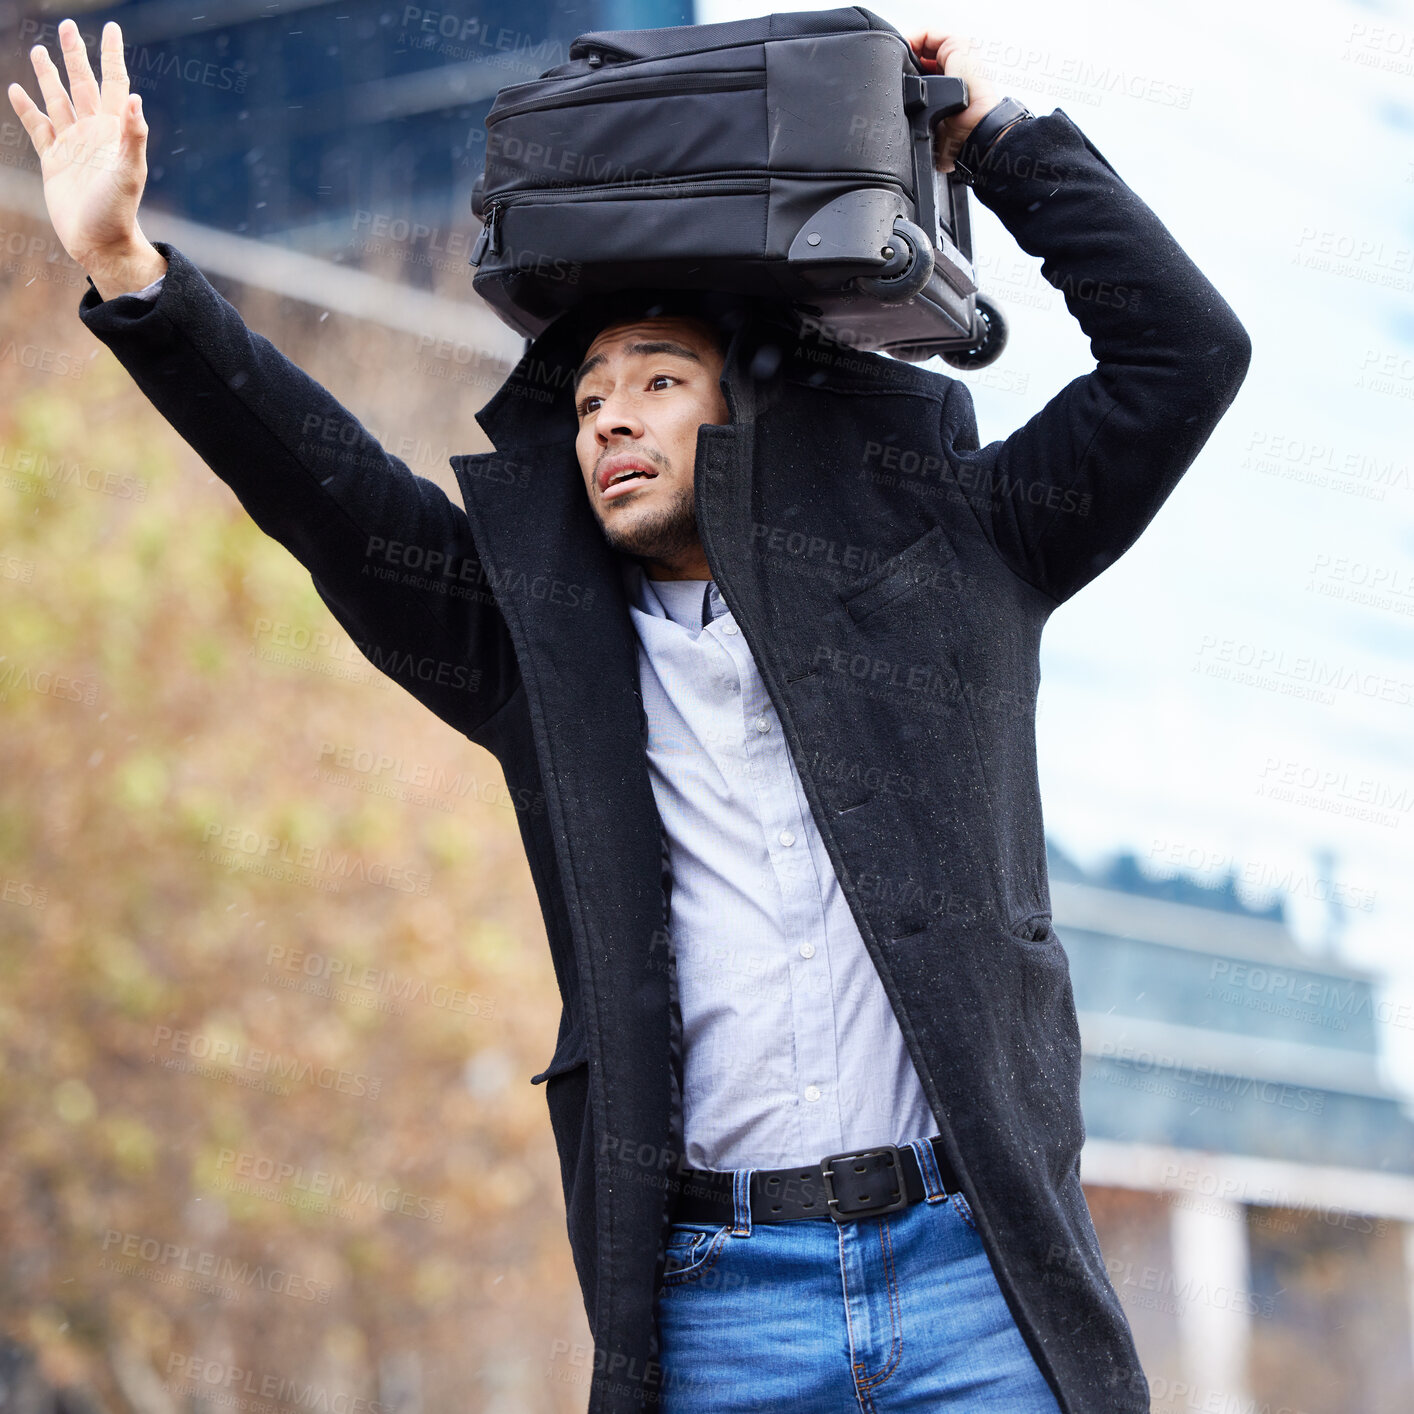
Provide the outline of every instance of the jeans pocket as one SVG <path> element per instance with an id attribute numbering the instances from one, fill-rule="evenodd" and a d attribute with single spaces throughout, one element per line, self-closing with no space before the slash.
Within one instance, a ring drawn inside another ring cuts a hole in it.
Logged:
<path id="1" fill-rule="evenodd" d="M 972 1210 L 964 1194 L 960 1191 L 956 1191 L 949 1194 L 949 1201 L 954 1209 L 971 1230 L 975 1233 L 977 1229 Z"/>
<path id="2" fill-rule="evenodd" d="M 663 1284 L 665 1288 L 680 1286 L 699 1279 L 714 1266 L 724 1241 L 730 1230 L 730 1225 L 673 1225 L 667 1240 Z"/>

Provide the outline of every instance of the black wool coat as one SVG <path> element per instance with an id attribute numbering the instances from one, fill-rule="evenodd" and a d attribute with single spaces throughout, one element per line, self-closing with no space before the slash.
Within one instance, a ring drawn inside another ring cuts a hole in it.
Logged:
<path id="1" fill-rule="evenodd" d="M 994 146 L 974 191 L 1042 268 L 1090 339 L 1097 362 L 1008 438 L 980 447 L 969 390 L 950 376 L 750 322 L 736 333 L 722 379 L 732 420 L 699 430 L 695 500 L 709 566 L 760 667 L 829 856 L 889 998 L 1011 1312 L 1066 1414 L 1139 1414 L 1149 1397 L 1125 1317 L 1107 1277 L 1079 1179 L 1081 1046 L 1065 952 L 1051 924 L 1034 736 L 1040 634 L 1049 615 L 1135 541 L 1235 397 L 1251 353 L 1242 324 L 1161 223 L 1062 111 L 1019 124 Z M 500 762 L 514 798 L 546 805 L 517 812 L 563 1002 L 557 1045 L 541 1075 L 562 1170 L 569 1236 L 596 1345 L 591 1414 L 652 1409 L 662 1386 L 653 1311 L 681 1142 L 680 1035 L 667 922 L 671 880 L 646 762 L 635 644 L 617 560 L 594 521 L 575 460 L 569 376 L 576 356 L 559 320 L 534 344 L 478 418 L 496 451 L 452 458 L 466 510 L 382 448 L 340 404 L 246 325 L 178 249 L 159 242 L 170 271 L 155 305 L 85 292 L 79 314 L 262 527 L 306 565 L 320 594 L 369 659 Z"/>

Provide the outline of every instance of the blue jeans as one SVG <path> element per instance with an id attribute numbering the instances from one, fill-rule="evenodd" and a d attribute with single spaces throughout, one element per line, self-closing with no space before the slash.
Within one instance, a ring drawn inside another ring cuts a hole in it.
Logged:
<path id="1" fill-rule="evenodd" d="M 661 1414 L 737 1414 L 742 1410 L 776 1414 L 915 1414 L 944 1410 L 975 1414 L 1059 1414 L 1059 1406 L 1014 1323 L 962 1194 L 944 1195 L 934 1168 L 920 1152 L 929 1198 L 893 1213 L 838 1224 L 827 1219 L 752 1224 L 745 1198 L 747 1169 L 735 1173 L 736 1217 L 732 1224 L 674 1223 L 658 1310 L 663 1376 Z"/>

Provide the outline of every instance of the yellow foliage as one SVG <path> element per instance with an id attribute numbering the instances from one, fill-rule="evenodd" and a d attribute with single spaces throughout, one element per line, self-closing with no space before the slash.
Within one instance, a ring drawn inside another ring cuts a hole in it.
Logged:
<path id="1" fill-rule="evenodd" d="M 519 836 L 495 762 L 372 672 L 360 684 L 326 674 L 312 651 L 270 663 L 256 652 L 269 622 L 330 634 L 362 665 L 292 556 L 267 538 L 147 402 L 108 351 L 100 349 L 77 381 L 5 363 L 0 376 L 0 702 L 0 1234 L 8 1266 L 0 1320 L 54 1370 L 84 1377 L 121 1409 L 112 1351 L 139 1348 L 160 1377 L 172 1357 L 215 1348 L 249 1369 L 309 1375 L 370 1398 L 387 1354 L 414 1352 L 459 1392 L 516 1340 L 538 1357 L 558 1338 L 584 1340 L 542 1090 L 525 1083 L 552 1052 L 559 1007 Z M 320 753 L 332 743 L 427 764 L 443 775 L 498 786 L 427 803 L 319 776 Z M 11 289 L 0 323 L 53 329 L 66 346 L 89 352 L 71 289 Z M 557 1287 L 493 1312 L 467 1274 L 546 1250 Z M 372 396 L 389 396 L 340 352 L 356 339 L 323 325 L 304 365 L 327 382 L 356 377 Z M 490 1046 L 509 1057 L 510 1084 L 494 1104 L 468 1091 L 463 1067 Z M 309 311 L 294 310 L 275 340 L 298 360 Z M 273 1288 L 272 1271 L 298 1275 L 310 1300 Z M 398 427 L 398 407 L 366 407 L 369 424 Z M 413 892 L 379 883 L 392 871 L 421 883 Z M 445 435 L 470 413 L 448 405 Z"/>

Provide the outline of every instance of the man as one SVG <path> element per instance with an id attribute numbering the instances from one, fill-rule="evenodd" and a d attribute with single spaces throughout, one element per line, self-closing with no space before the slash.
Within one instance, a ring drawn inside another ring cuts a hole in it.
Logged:
<path id="1" fill-rule="evenodd" d="M 557 320 L 477 417 L 497 450 L 453 459 L 466 511 L 381 448 L 343 407 L 243 323 L 175 247 L 146 242 L 136 224 L 146 126 L 127 94 L 117 25 L 104 28 L 101 94 L 69 20 L 59 28 L 74 100 L 39 47 L 34 58 L 49 117 L 13 86 L 10 97 L 40 153 L 55 231 L 91 276 L 80 316 L 258 521 L 307 566 L 322 597 L 369 658 L 500 761 L 512 791 L 544 792 L 548 810 L 519 820 L 564 1003 L 555 1052 L 541 1075 L 562 1167 L 569 1232 L 596 1346 L 590 1410 L 1048 1410 L 1095 1414 L 1147 1410 L 1147 1388 L 1123 1313 L 1105 1272 L 1080 1184 L 1079 1037 L 1065 954 L 1051 925 L 1033 738 L 1040 634 L 1048 614 L 1122 554 L 1153 516 L 1235 395 L 1251 353 L 1242 325 L 1161 224 L 1062 112 L 1036 118 L 1001 105 L 953 38 L 911 40 L 923 65 L 971 79 L 973 100 L 940 145 L 1066 299 L 1099 360 L 1010 438 L 980 448 L 969 395 L 957 380 L 791 332 L 774 313 L 724 299 L 636 300 Z M 471 690 L 405 665 L 427 660 L 480 668 Z"/>

